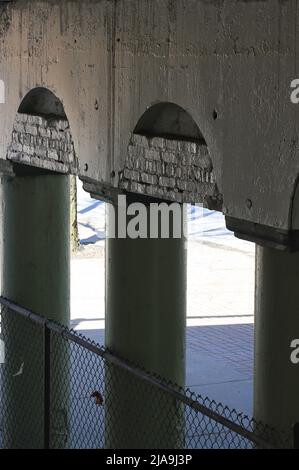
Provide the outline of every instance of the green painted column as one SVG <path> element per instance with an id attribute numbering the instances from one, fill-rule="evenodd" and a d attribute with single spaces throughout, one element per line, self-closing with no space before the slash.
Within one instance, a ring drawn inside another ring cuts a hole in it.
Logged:
<path id="1" fill-rule="evenodd" d="M 69 325 L 70 285 L 70 245 L 69 208 L 70 204 L 69 189 L 69 177 L 64 175 L 37 175 L 31 176 L 17 177 L 6 182 L 4 188 L 5 205 L 4 210 L 4 269 L 3 292 L 6 297 L 23 306 L 39 313 L 46 317 L 57 321 L 65 325 Z"/>
<path id="2" fill-rule="evenodd" d="M 290 253 L 264 247 L 256 246 L 256 255 L 255 334 L 254 396 L 254 417 L 278 429 L 285 429 L 290 430 L 294 424 L 299 422 L 299 364 L 293 364 L 290 357 L 293 350 L 290 345 L 292 341 L 299 338 L 299 253 Z"/>
<path id="3" fill-rule="evenodd" d="M 34 174 L 35 175 L 17 176 L 13 179 L 5 181 L 3 189 L 4 205 L 4 234 L 3 247 L 4 259 L 2 292 L 5 297 L 18 304 L 48 318 L 68 326 L 70 317 L 70 222 L 69 207 L 70 203 L 69 184 L 69 177 L 64 175 Z M 34 447 L 38 448 L 43 447 L 43 329 L 28 320 L 19 318 L 7 311 L 3 316 L 6 344 L 5 383 L 7 424 L 5 438 L 6 446 L 12 448 Z M 52 384 L 52 414 L 56 422 L 62 422 L 65 415 L 65 401 L 66 385 Z M 52 364 L 52 372 L 57 378 L 60 373 L 67 377 L 67 360 L 62 367 L 57 361 Z M 63 346 L 56 345 L 56 355 Z M 61 428 L 58 433 L 63 434 Z"/>
<path id="4" fill-rule="evenodd" d="M 186 243 L 184 237 L 167 239 L 159 238 L 108 238 L 106 244 L 106 346 L 119 356 L 132 362 L 183 387 L 185 379 L 185 336 L 186 314 Z M 144 384 L 140 379 L 131 379 L 129 374 L 111 366 L 107 368 L 106 385 L 106 396 L 108 397 L 106 423 L 106 448 L 170 448 L 181 447 L 184 439 L 182 409 L 178 404 L 153 388 Z M 114 221 L 113 210 L 108 212 L 108 227 L 118 226 Z M 149 207 L 148 201 L 146 207 L 149 228 L 150 230 Z M 117 220 L 120 208 L 114 206 Z M 132 219 L 128 216 L 125 220 L 127 224 Z"/>

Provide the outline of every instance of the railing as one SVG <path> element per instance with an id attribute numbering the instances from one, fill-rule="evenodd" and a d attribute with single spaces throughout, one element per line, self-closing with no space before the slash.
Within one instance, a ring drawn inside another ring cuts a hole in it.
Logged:
<path id="1" fill-rule="evenodd" d="M 107 350 L 77 333 L 42 317 L 1 297 L 1 338 L 5 346 L 5 361 L 0 367 L 0 398 L 1 402 L 0 419 L 0 448 L 146 448 L 150 449 L 169 448 L 216 448 L 229 449 L 293 447 L 294 443 L 291 434 L 277 431 L 227 407 L 170 383 L 119 358 Z M 294 439 L 298 444 L 298 426 Z"/>

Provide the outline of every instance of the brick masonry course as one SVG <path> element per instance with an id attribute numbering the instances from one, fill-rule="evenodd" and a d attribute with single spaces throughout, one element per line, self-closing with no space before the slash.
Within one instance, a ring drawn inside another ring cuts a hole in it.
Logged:
<path id="1" fill-rule="evenodd" d="M 157 137 L 150 138 L 142 135 L 132 134 L 128 148 L 124 171 L 119 172 L 119 187 L 126 191 L 144 194 L 153 197 L 181 203 L 203 203 L 206 208 L 221 210 L 222 204 L 222 196 L 219 192 L 215 179 L 212 162 L 209 153 L 208 148 L 205 144 L 185 141 L 172 140 L 167 138 Z"/>
<path id="2" fill-rule="evenodd" d="M 8 150 L 7 158 L 12 161 L 45 169 L 55 171 L 66 173 L 77 173 L 77 163 L 71 134 L 68 121 L 63 119 L 52 118 L 44 118 L 46 117 L 18 113 L 15 120 L 14 125 L 11 144 Z"/>

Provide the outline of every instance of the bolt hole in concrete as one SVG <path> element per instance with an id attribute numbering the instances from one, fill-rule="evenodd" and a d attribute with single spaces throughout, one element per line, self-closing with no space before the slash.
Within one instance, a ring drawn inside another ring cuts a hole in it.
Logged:
<path id="1" fill-rule="evenodd" d="M 216 109 L 214 109 L 212 115 L 214 120 L 217 120 L 218 116 L 218 113 Z"/>
<path id="2" fill-rule="evenodd" d="M 246 199 L 246 205 L 248 209 L 251 209 L 252 207 L 252 200 L 250 199 Z"/>
<path id="3" fill-rule="evenodd" d="M 195 391 L 251 415 L 252 411 L 253 334 L 254 244 L 236 239 L 225 227 L 224 217 L 221 213 L 204 209 L 203 214 L 196 206 L 188 206 L 188 282 L 186 374 L 186 385 Z M 92 199 L 83 189 L 80 181 L 78 181 L 78 227 L 80 242 L 78 250 L 72 257 L 72 295 L 71 299 L 72 325 L 75 329 L 102 344 L 104 343 L 105 313 L 104 293 L 105 285 L 105 204 L 100 201 Z M 199 231 L 198 217 L 203 215 Z"/>

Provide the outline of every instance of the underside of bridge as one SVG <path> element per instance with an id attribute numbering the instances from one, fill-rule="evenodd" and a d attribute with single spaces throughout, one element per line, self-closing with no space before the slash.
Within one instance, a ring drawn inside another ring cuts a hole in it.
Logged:
<path id="1" fill-rule="evenodd" d="M 290 359 L 290 343 L 299 335 L 299 209 L 298 188 L 299 164 L 299 105 L 291 100 L 292 84 L 299 76 L 299 2 L 295 0 L 79 0 L 13 0 L 0 2 L 0 163 L 3 216 L 2 296 L 67 326 L 69 322 L 69 175 L 77 175 L 91 197 L 111 203 L 107 218 L 108 228 L 114 227 L 116 214 L 120 213 L 119 196 L 127 196 L 126 204 L 142 203 L 151 232 L 150 205 L 163 202 L 169 210 L 173 203 L 201 204 L 207 208 L 223 212 L 227 226 L 236 236 L 256 243 L 254 417 L 280 430 L 299 422 L 299 368 Z M 107 239 L 106 268 L 106 346 L 114 353 L 184 387 L 186 292 L 186 247 L 183 232 L 179 238 L 172 232 L 164 239 L 159 225 L 155 237 L 126 238 L 120 235 Z M 114 438 L 105 444 L 114 449 L 125 432 L 128 417 L 123 414 L 117 423 L 112 421 Z M 125 442 L 124 447 L 151 445 L 150 437 L 137 430 L 135 440 Z M 20 436 L 8 436 L 9 446 L 18 447 Z M 126 206 L 125 226 L 133 219 Z M 116 387 L 112 369 L 109 387 Z M 173 447 L 181 438 L 174 433 Z M 13 355 L 13 339 L 8 347 Z"/>

